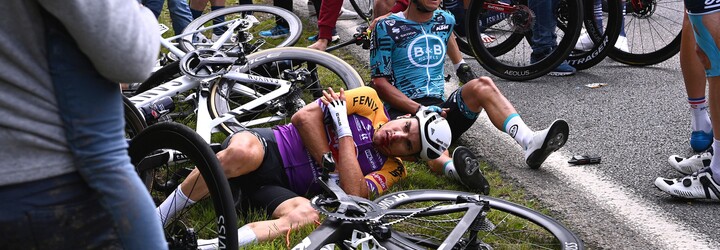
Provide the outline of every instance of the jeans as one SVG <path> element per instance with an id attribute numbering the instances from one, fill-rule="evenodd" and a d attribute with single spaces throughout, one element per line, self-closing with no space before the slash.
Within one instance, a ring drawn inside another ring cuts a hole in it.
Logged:
<path id="1" fill-rule="evenodd" d="M 534 57 L 543 57 L 551 53 L 557 46 L 557 37 L 555 33 L 555 29 L 557 26 L 556 11 L 556 7 L 559 1 L 557 0 L 529 0 L 528 6 L 536 15 L 535 23 L 532 29 L 532 53 Z"/>
<path id="2" fill-rule="evenodd" d="M 90 188 L 97 193 L 99 202 L 110 215 L 120 238 L 123 249 L 167 249 L 167 244 L 153 201 L 130 161 L 127 150 L 128 145 L 125 138 L 124 127 L 124 113 L 119 84 L 111 82 L 98 73 L 88 58 L 80 50 L 63 26 L 53 17 L 46 14 L 45 18 L 48 65 L 56 96 L 59 112 L 64 123 L 67 140 L 79 173 Z"/>
<path id="3" fill-rule="evenodd" d="M 97 194 L 90 189 L 78 172 L 67 174 L 35 181 L 0 187 L 0 201 L 3 205 L 0 209 L 0 249 L 123 249 L 118 239 L 118 234 L 107 210 L 100 205 Z"/>
<path id="4" fill-rule="evenodd" d="M 191 14 L 189 5 L 187 0 L 168 0 L 168 8 L 172 22 L 173 29 L 176 35 L 182 33 L 187 26 L 193 19 Z M 142 0 L 142 4 L 152 11 L 155 14 L 156 18 L 160 15 L 165 0 Z"/>

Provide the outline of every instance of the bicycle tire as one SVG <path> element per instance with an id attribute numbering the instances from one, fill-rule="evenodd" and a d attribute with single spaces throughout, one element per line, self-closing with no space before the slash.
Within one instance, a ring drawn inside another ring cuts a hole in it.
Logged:
<path id="1" fill-rule="evenodd" d="M 346 89 L 353 89 L 364 85 L 363 80 L 354 68 L 342 60 L 328 53 L 306 48 L 291 47 L 287 48 L 277 48 L 262 51 L 248 55 L 248 66 L 243 68 L 244 73 L 255 74 L 268 77 L 276 77 L 283 68 L 297 69 L 307 67 L 314 81 L 303 88 L 303 86 L 294 85 L 297 95 L 287 94 L 274 100 L 271 104 L 265 105 L 256 110 L 249 111 L 247 116 L 240 117 L 221 124 L 220 129 L 228 134 L 247 127 L 258 127 L 259 125 L 249 125 L 248 120 L 259 120 L 268 116 L 277 115 L 277 104 L 284 101 L 293 107 L 281 106 L 289 110 L 283 114 L 279 114 L 284 120 L 273 123 L 260 123 L 264 126 L 289 123 L 289 119 L 296 110 L 320 97 L 321 91 L 329 86 L 327 83 L 336 81 L 344 83 L 340 86 Z M 211 119 L 217 118 L 235 107 L 257 98 L 257 96 L 249 96 L 230 91 L 236 82 L 226 79 L 222 79 L 211 86 L 208 106 L 210 110 Z M 275 86 L 264 86 L 255 83 L 252 88 L 258 96 L 274 89 L 268 89 Z M 322 75 L 322 80 L 317 72 L 321 74 L 328 70 L 338 78 Z"/>
<path id="2" fill-rule="evenodd" d="M 373 16 L 374 0 L 350 0 L 350 2 L 355 12 L 364 20 L 369 21 L 373 20 Z"/>
<path id="3" fill-rule="evenodd" d="M 584 249 L 583 242 L 571 231 L 554 219 L 526 207 L 500 199 L 465 192 L 448 190 L 411 190 L 387 194 L 373 201 L 382 207 L 390 210 L 399 209 L 410 209 L 428 206 L 428 202 L 432 203 L 437 202 L 443 203 L 456 201 L 459 196 L 473 196 L 489 202 L 490 208 L 485 217 L 496 225 L 492 230 L 479 232 L 478 238 L 493 249 L 524 249 L 528 248 L 571 249 Z M 392 225 L 393 237 L 400 237 L 411 242 L 432 248 L 438 248 L 440 242 L 428 235 L 431 227 L 438 227 L 445 223 L 449 224 L 447 229 L 452 230 L 458 224 L 452 219 L 446 221 L 434 220 L 435 216 L 445 218 L 454 218 L 439 214 L 428 213 L 428 217 L 423 218 L 425 228 L 421 231 L 406 233 L 400 224 L 413 219 L 407 219 Z M 520 237 L 512 238 L 518 234 L 501 235 L 512 231 L 527 228 L 532 228 L 531 233 L 520 233 Z M 539 241 L 525 243 L 519 241 L 531 238 Z M 449 231 L 440 235 L 440 240 L 450 235 Z M 548 239 L 550 244 L 540 242 Z"/>
<path id="4" fill-rule="evenodd" d="M 622 0 L 607 0 L 607 17 L 602 18 L 606 23 L 597 24 L 594 11 L 594 4 L 595 0 L 585 0 L 584 5 L 585 12 L 583 24 L 588 35 L 593 42 L 592 46 L 588 46 L 588 49 L 578 50 L 573 49 L 566 60 L 569 64 L 579 70 L 587 69 L 601 62 L 606 57 L 617 40 L 620 33 L 620 26 L 623 21 L 621 4 Z M 600 29 L 597 27 L 604 27 Z"/>
<path id="5" fill-rule="evenodd" d="M 126 138 L 130 139 L 136 136 L 147 127 L 147 125 L 144 118 L 138 109 L 134 105 L 127 97 L 123 96 L 123 102 L 125 121 L 125 128 Z"/>
<path id="6" fill-rule="evenodd" d="M 629 52 L 625 52 L 613 46 L 608 56 L 616 61 L 633 66 L 647 66 L 660 63 L 670 58 L 679 52 L 680 46 L 684 6 L 682 1 L 658 0 L 652 1 L 632 0 L 628 0 L 625 23 L 626 36 L 628 44 Z M 632 3 L 639 1 L 644 2 L 643 8 L 634 8 Z"/>
<path id="7" fill-rule="evenodd" d="M 186 33 L 197 31 L 207 23 L 218 17 L 223 16 L 228 20 L 228 16 L 244 18 L 245 14 L 251 12 L 259 19 L 260 23 L 253 25 L 249 31 L 255 38 L 260 37 L 258 33 L 264 30 L 272 29 L 276 24 L 275 16 L 281 18 L 288 24 L 288 35 L 280 40 L 269 38 L 263 40 L 269 45 L 258 48 L 265 49 L 279 47 L 286 47 L 294 45 L 299 39 L 302 33 L 302 23 L 299 17 L 293 13 L 287 10 L 278 7 L 265 5 L 239 5 L 237 6 L 227 7 L 213 11 L 199 17 L 188 24 L 183 32 Z M 185 52 L 195 50 L 193 43 L 180 42 L 179 47 Z M 192 40 L 189 38 L 182 38 L 188 40 Z M 247 54 L 253 51 L 246 51 Z M 207 30 L 208 34 L 212 32 Z"/>
<path id="8" fill-rule="evenodd" d="M 173 221 L 166 223 L 165 234 L 171 245 L 185 243 L 192 247 L 193 239 L 188 239 L 187 235 L 192 235 L 187 228 L 192 228 L 199 237 L 216 237 L 220 239 L 220 245 L 228 249 L 238 249 L 237 226 L 238 221 L 229 185 L 217 159 L 209 145 L 191 129 L 181 124 L 169 122 L 155 124 L 148 127 L 131 140 L 128 150 L 132 162 L 135 166 L 141 178 L 146 184 L 154 200 L 158 204 L 164 200 L 167 195 L 181 183 L 178 174 L 186 168 L 177 164 L 170 165 L 167 158 L 156 159 L 151 156 L 157 154 L 158 150 L 165 150 L 170 149 L 179 151 L 197 167 L 205 182 L 210 194 L 210 203 L 205 199 L 200 201 L 186 209 L 180 214 L 175 216 Z M 208 206 L 212 206 L 211 210 L 214 214 L 208 220 L 192 221 L 187 218 L 196 215 Z M 171 248 L 180 248 L 184 246 L 176 246 Z"/>
<path id="9" fill-rule="evenodd" d="M 495 32 L 496 41 L 486 44 L 480 39 L 468 39 L 477 60 L 484 69 L 494 75 L 507 80 L 520 81 L 530 80 L 545 75 L 565 60 L 574 46 L 580 33 L 582 20 L 582 0 L 564 0 L 557 6 L 556 17 L 558 21 L 556 32 L 560 40 L 554 50 L 546 57 L 534 63 L 530 63 L 531 50 L 529 43 L 519 43 L 512 47 L 507 46 L 494 51 L 487 49 L 507 41 L 511 42 L 521 37 L 530 38 L 532 35 L 530 29 L 519 34 L 500 25 L 505 25 L 509 22 L 498 22 L 487 25 L 477 21 L 490 14 L 490 9 L 484 7 L 485 2 L 496 2 L 492 0 L 471 1 L 468 13 L 469 18 L 465 21 L 468 27 L 467 34 L 472 38 L 479 38 L 482 32 Z M 512 0 L 510 6 L 517 9 L 514 13 L 521 15 L 528 15 L 527 1 Z M 516 25 L 510 27 L 527 27 L 531 23 L 532 18 L 527 18 L 522 22 L 515 21 Z M 509 15 L 503 20 L 516 20 L 513 15 Z M 510 48 L 507 52 L 500 50 Z"/>
<path id="10" fill-rule="evenodd" d="M 485 46 L 489 53 L 497 57 L 503 55 L 517 46 L 525 37 L 525 35 L 516 33 L 509 33 L 511 34 L 501 35 L 497 43 L 486 43 Z M 455 38 L 461 51 L 466 54 L 472 56 L 476 56 L 469 41 L 471 39 L 476 40 L 477 43 L 484 42 L 481 36 L 482 32 L 478 32 L 473 36 L 468 35 L 464 40 L 459 37 Z M 483 23 L 490 23 L 497 22 L 497 20 L 493 20 L 492 14 L 481 15 L 469 16 L 469 12 L 466 12 L 467 23 L 472 22 L 480 24 Z M 468 25 L 465 25 L 466 29 L 465 34 L 470 34 Z M 504 25 L 499 23 L 496 25 Z M 462 39 L 462 42 L 458 41 Z M 470 19 L 475 18 L 477 19 Z"/>

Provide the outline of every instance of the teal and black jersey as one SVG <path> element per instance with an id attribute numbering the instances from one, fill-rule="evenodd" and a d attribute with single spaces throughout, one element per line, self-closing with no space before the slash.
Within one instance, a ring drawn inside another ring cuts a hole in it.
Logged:
<path id="1" fill-rule="evenodd" d="M 455 23 L 454 15 L 442 10 L 436 10 L 429 22 L 419 23 L 405 19 L 402 12 L 391 15 L 387 18 L 379 21 L 372 35 L 370 54 L 371 77 L 386 77 L 394 86 L 411 99 L 427 97 L 438 98 L 444 100 L 444 63 L 447 45 L 449 39 Z"/>

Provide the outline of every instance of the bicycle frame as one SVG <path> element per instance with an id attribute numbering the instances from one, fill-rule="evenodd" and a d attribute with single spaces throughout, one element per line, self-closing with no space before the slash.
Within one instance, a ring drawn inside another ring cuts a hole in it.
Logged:
<path id="1" fill-rule="evenodd" d="M 216 131 L 218 125 L 228 121 L 278 97 L 288 93 L 292 83 L 281 79 L 252 75 L 239 72 L 246 72 L 253 61 L 248 61 L 245 65 L 232 67 L 233 70 L 222 75 L 201 79 L 185 75 L 174 79 L 149 90 L 129 98 L 136 108 L 147 107 L 155 101 L 166 96 L 172 97 L 178 94 L 195 88 L 199 89 L 197 116 L 196 131 L 206 142 L 210 143 L 211 134 Z M 257 97 L 257 98 L 234 109 L 212 120 L 208 108 L 208 99 L 211 82 L 218 78 L 228 79 L 243 83 L 234 85 L 233 89 L 238 92 Z M 173 37 L 161 39 L 161 44 L 181 59 L 186 53 L 174 45 L 170 41 L 220 26 L 226 23 L 221 23 L 191 32 L 178 35 Z M 242 21 L 229 21 L 233 22 L 225 33 L 212 45 L 211 49 L 218 49 L 232 35 L 232 31 L 240 25 Z M 258 83 L 277 86 L 276 89 L 264 95 L 258 96 L 255 91 L 244 84 L 253 85 Z M 252 126 L 259 123 L 258 119 L 242 123 L 246 126 Z M 283 118 L 275 116 L 268 118 L 263 118 L 263 122 L 278 120 Z"/>

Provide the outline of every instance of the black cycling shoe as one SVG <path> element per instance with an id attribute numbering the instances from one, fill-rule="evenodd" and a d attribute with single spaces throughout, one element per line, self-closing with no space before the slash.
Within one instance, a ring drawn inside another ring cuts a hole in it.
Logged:
<path id="1" fill-rule="evenodd" d="M 452 157 L 455 168 L 460 178 L 460 182 L 469 189 L 483 194 L 488 195 L 490 191 L 490 187 L 488 182 L 479 168 L 479 163 L 477 158 L 467 147 L 459 146 L 454 151 Z"/>
<path id="2" fill-rule="evenodd" d="M 477 78 L 471 68 L 467 63 L 462 63 L 459 67 L 456 72 L 456 76 L 457 76 L 460 83 L 460 84 L 464 84 L 472 80 Z"/>

